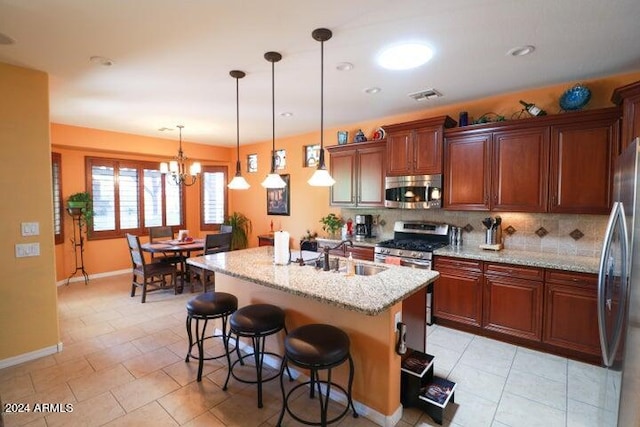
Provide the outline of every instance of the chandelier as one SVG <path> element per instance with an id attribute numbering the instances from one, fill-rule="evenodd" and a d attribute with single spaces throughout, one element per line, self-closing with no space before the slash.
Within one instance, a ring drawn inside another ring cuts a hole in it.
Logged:
<path id="1" fill-rule="evenodd" d="M 201 164 L 198 162 L 193 162 L 189 167 L 189 173 L 187 173 L 187 166 L 186 162 L 188 159 L 184 154 L 182 148 L 182 133 L 183 125 L 176 125 L 180 132 L 179 141 L 179 146 L 178 155 L 174 158 L 176 159 L 169 162 L 162 162 L 160 165 L 160 172 L 163 174 L 170 174 L 175 184 L 189 186 L 195 184 L 197 177 L 201 172 Z"/>

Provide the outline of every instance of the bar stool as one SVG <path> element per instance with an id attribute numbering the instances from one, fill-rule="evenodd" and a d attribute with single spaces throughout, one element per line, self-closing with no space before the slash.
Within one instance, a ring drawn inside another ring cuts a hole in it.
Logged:
<path id="1" fill-rule="evenodd" d="M 283 403 L 279 419 L 276 425 L 280 427 L 286 410 L 296 421 L 307 425 L 322 426 L 336 422 L 344 417 L 351 407 L 354 419 L 359 416 L 352 401 L 352 390 L 354 371 L 354 364 L 349 350 L 350 346 L 350 341 L 347 334 L 334 326 L 323 324 L 311 324 L 297 328 L 285 337 L 285 352 L 281 369 L 281 374 L 290 362 L 298 367 L 310 370 L 310 380 L 295 386 L 285 395 L 284 384 L 281 377 L 280 381 Z M 314 397 L 316 386 L 319 395 L 320 411 L 320 422 L 303 419 L 292 412 L 288 405 L 288 399 L 295 390 L 306 385 L 310 387 L 310 398 Z M 347 396 L 347 404 L 343 412 L 327 421 L 327 411 L 332 386 L 339 389 Z M 349 376 L 347 391 L 342 386 L 331 381 L 331 370 L 348 360 L 349 364 Z M 322 370 L 327 370 L 327 380 L 321 380 L 318 373 Z M 326 395 L 323 399 L 320 384 L 326 385 Z"/>
<path id="2" fill-rule="evenodd" d="M 282 356 L 274 353 L 265 351 L 265 340 L 267 336 L 275 334 L 283 329 L 287 333 L 285 322 L 285 312 L 280 308 L 270 304 L 253 304 L 241 308 L 234 312 L 230 318 L 230 335 L 235 334 L 237 338 L 242 337 L 252 338 L 253 352 L 242 356 L 238 352 L 238 359 L 231 365 L 230 372 L 233 377 L 240 382 L 252 384 L 257 384 L 257 400 L 259 409 L 263 407 L 262 396 L 262 384 L 278 377 L 281 373 L 277 372 L 271 376 L 263 378 L 262 373 L 264 356 L 269 355 L 274 356 L 281 360 Z M 234 367 L 239 363 L 244 366 L 244 358 L 254 357 L 256 369 L 256 380 L 238 377 L 234 372 Z M 227 389 L 229 377 L 227 377 L 223 390 Z M 287 368 L 287 370 L 291 379 L 290 373 Z"/>
<path id="3" fill-rule="evenodd" d="M 190 357 L 198 360 L 198 368 L 197 381 L 201 382 L 204 361 L 218 359 L 226 356 L 228 369 L 227 376 L 227 382 L 229 378 L 231 363 L 229 353 L 229 335 L 226 331 L 228 317 L 237 310 L 238 305 L 238 301 L 237 297 L 231 294 L 222 292 L 206 292 L 189 300 L 186 305 L 187 310 L 186 327 L 189 340 L 189 348 L 184 362 L 189 362 Z M 221 338 L 224 346 L 224 354 L 208 357 L 204 357 L 204 344 L 206 339 Z M 222 319 L 222 333 L 206 336 L 206 330 L 209 320 Z M 193 318 L 196 320 L 195 329 L 196 338 L 194 343 L 192 334 L 193 330 L 192 325 Z M 198 352 L 197 357 L 192 354 L 193 346 L 197 346 Z M 201 329 L 200 327 L 200 320 L 204 321 Z"/>

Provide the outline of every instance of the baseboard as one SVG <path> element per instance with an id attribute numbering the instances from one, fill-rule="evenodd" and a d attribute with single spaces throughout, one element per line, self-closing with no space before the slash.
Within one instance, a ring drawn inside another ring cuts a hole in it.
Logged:
<path id="1" fill-rule="evenodd" d="M 27 353 L 1 360 L 0 361 L 0 369 L 8 367 L 13 366 L 33 360 L 46 356 L 57 353 L 62 351 L 63 346 L 62 341 L 56 345 L 51 346 L 47 347 Z"/>
<path id="2" fill-rule="evenodd" d="M 401 420 L 403 413 L 403 408 L 401 404 L 392 415 L 385 415 L 355 400 L 353 402 L 360 417 L 363 417 L 380 426 L 387 427 L 393 427 Z M 339 390 L 332 388 L 330 399 L 336 401 L 346 406 L 347 402 L 346 395 Z M 263 361 L 267 365 L 275 369 L 280 369 L 280 359 L 269 355 L 265 355 Z M 298 371 L 294 368 L 291 368 L 293 380 L 308 381 L 308 376 Z M 240 349 L 248 352 L 252 351 L 252 347 L 248 344 L 240 341 Z M 320 387 L 326 392 L 324 384 Z M 220 329 L 216 329 L 216 333 L 221 333 Z"/>
<path id="3" fill-rule="evenodd" d="M 129 269 L 119 270 L 107 272 L 92 274 L 88 276 L 89 280 L 99 278 L 115 276 L 124 274 L 131 273 L 132 269 L 130 267 Z M 68 283 L 83 282 L 85 278 L 81 275 L 79 276 L 75 276 L 69 279 Z M 67 284 L 67 279 L 62 280 L 55 283 L 58 287 Z"/>

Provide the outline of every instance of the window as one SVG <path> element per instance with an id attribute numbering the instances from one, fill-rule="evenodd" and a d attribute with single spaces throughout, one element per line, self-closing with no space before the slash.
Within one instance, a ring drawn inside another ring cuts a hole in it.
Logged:
<path id="1" fill-rule="evenodd" d="M 201 213 L 201 230 L 211 230 L 218 229 L 219 225 L 223 224 L 227 216 L 227 168 L 224 166 L 204 166 L 202 174 L 201 191 L 202 208 Z"/>
<path id="2" fill-rule="evenodd" d="M 145 234 L 150 226 L 172 226 L 176 228 L 184 228 L 184 200 L 181 186 L 174 185 L 167 176 L 160 174 L 158 163 L 126 160 L 86 157 L 87 181 L 92 193 L 94 215 L 90 238 L 110 238 L 124 236 L 124 233 Z"/>
<path id="3" fill-rule="evenodd" d="M 53 204 L 54 228 L 55 244 L 61 244 L 64 242 L 63 213 L 62 189 L 61 178 L 61 153 L 51 153 L 52 171 L 52 188 Z"/>

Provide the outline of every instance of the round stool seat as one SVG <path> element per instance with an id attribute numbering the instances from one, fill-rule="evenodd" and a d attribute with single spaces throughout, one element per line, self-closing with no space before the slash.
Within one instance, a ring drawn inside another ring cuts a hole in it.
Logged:
<path id="1" fill-rule="evenodd" d="M 215 316 L 231 312 L 236 310 L 238 306 L 238 301 L 237 297 L 231 294 L 222 292 L 206 292 L 193 298 L 187 302 L 186 306 L 188 314 L 194 316 Z"/>
<path id="2" fill-rule="evenodd" d="M 298 328 L 291 332 L 285 339 L 285 349 L 287 357 L 295 363 L 303 364 L 311 366 L 323 366 L 332 365 L 341 362 L 347 358 L 349 354 L 350 341 L 348 335 L 341 330 L 333 326 L 325 324 L 310 324 Z"/>
<path id="3" fill-rule="evenodd" d="M 231 316 L 230 321 L 231 330 L 235 333 L 254 335 L 259 335 L 268 334 L 282 329 L 285 322 L 285 312 L 279 307 L 269 304 L 253 304 L 239 309 Z"/>

